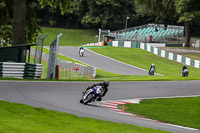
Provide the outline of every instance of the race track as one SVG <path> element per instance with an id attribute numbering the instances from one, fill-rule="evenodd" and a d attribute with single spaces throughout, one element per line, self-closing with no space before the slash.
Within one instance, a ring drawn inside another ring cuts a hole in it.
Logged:
<path id="1" fill-rule="evenodd" d="M 79 99 L 83 90 L 88 86 L 92 84 L 92 82 L 34 82 L 8 81 L 0 81 L 0 99 L 3 100 L 19 103 L 21 103 L 37 107 L 41 107 L 54 110 L 65 112 L 76 115 L 85 117 L 89 117 L 117 122 L 133 124 L 138 126 L 147 127 L 164 130 L 177 133 L 182 133 L 199 132 L 190 130 L 153 122 L 121 114 L 114 112 L 104 107 L 98 106 L 98 104 L 94 103 L 90 105 L 83 105 L 79 103 Z M 200 85 L 200 81 L 178 81 L 154 82 L 148 81 L 150 82 L 110 82 L 109 90 L 103 101 L 112 100 L 118 100 L 138 98 L 161 97 L 177 96 L 200 95 L 200 91 L 199 87 Z"/>
<path id="2" fill-rule="evenodd" d="M 85 49 L 84 56 L 85 57 L 80 57 L 78 52 L 79 50 L 79 48 L 77 47 L 73 47 L 67 46 L 69 47 L 61 46 L 59 48 L 59 53 L 68 57 L 84 63 L 90 65 L 108 72 L 120 74 L 125 75 L 148 75 L 148 71 L 131 65 L 127 64 L 124 63 L 99 54 L 93 52 L 89 50 Z M 156 73 L 155 75 L 157 75 Z"/>

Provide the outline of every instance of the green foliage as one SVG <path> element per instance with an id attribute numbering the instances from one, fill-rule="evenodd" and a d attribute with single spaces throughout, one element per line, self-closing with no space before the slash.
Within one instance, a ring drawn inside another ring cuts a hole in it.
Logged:
<path id="1" fill-rule="evenodd" d="M 143 100 L 139 103 L 141 104 L 126 104 L 125 107 L 125 111 L 131 112 L 131 113 L 146 117 L 151 119 L 158 120 L 164 122 L 180 125 L 200 129 L 200 113 L 199 115 L 200 109 L 199 107 L 200 103 L 200 97 L 192 97 L 190 98 L 181 98 L 161 99 Z"/>
<path id="2" fill-rule="evenodd" d="M 33 6 L 34 5 L 30 4 L 28 6 L 27 4 L 26 19 L 26 43 L 30 43 L 35 42 L 36 39 L 39 33 L 40 32 L 41 32 L 40 26 L 39 26 L 35 17 L 35 12 L 33 8 Z"/>
<path id="3" fill-rule="evenodd" d="M 10 6 L 10 4 L 12 5 L 12 0 L 1 0 L 0 3 L 0 47 L 5 46 L 11 45 L 12 41 L 11 39 L 12 35 L 12 30 L 11 21 L 10 17 L 13 15 L 9 13 L 12 12 L 12 6 Z"/>
<path id="4" fill-rule="evenodd" d="M 117 1 L 113 0 L 84 0 L 78 1 L 80 0 L 75 0 L 74 9 L 75 7 L 76 12 L 81 12 L 76 15 L 80 18 L 81 22 L 84 26 L 89 28 L 89 27 L 114 28 L 124 25 L 126 17 L 129 16 L 131 17 L 134 12 L 134 1 L 132 0 L 128 1 L 120 0 Z"/>
<path id="5" fill-rule="evenodd" d="M 198 20 L 199 20 L 200 15 L 200 5 L 198 0 L 161 0 L 163 1 L 157 0 L 135 0 L 136 6 L 137 4 L 140 8 L 145 7 L 148 11 L 150 13 L 156 16 L 158 20 L 159 19 L 163 19 L 168 18 L 177 19 L 178 22 L 192 22 Z"/>
<path id="6" fill-rule="evenodd" d="M 178 22 L 192 22 L 196 21 L 200 19 L 200 5 L 198 0 L 175 0 L 176 11 L 178 15 L 179 13 L 179 18 Z"/>
<path id="7" fill-rule="evenodd" d="M 13 18 L 12 19 L 13 13 L 13 2 L 10 0 L 4 0 L 1 2 L 0 15 L 0 39 L 1 37 L 0 43 L 1 41 L 0 45 L 5 46 L 11 45 L 12 43 L 12 32 L 13 32 L 12 28 L 12 24 Z M 27 6 L 26 19 L 26 43 L 31 43 L 35 40 L 38 35 L 39 31 L 40 33 L 40 28 L 38 24 L 37 25 L 37 20 L 35 18 L 35 13 L 33 7 L 31 3 L 30 2 Z"/>
<path id="8" fill-rule="evenodd" d="M 72 0 L 38 0 L 42 8 L 47 7 L 45 6 L 50 6 L 54 8 L 55 8 L 59 7 L 61 10 L 61 14 L 65 14 L 67 11 L 67 13 L 71 13 L 72 12 L 71 8 L 73 5 Z"/>
<path id="9" fill-rule="evenodd" d="M 168 19 L 172 20 L 176 18 L 176 11 L 174 3 L 174 0 L 161 0 L 163 1 L 159 0 L 135 0 L 135 4 L 136 4 L 139 10 L 137 10 L 137 13 L 142 14 L 140 13 L 144 14 L 143 13 L 144 9 L 146 14 L 149 13 L 152 15 L 156 16 L 156 23 L 161 21 L 163 24 L 166 19 L 170 20 Z M 143 10 L 141 10 L 142 8 Z"/>
<path id="10" fill-rule="evenodd" d="M 0 25 L 0 47 L 4 47 L 12 44 L 12 39 L 11 41 L 12 33 L 12 27 L 8 25 Z"/>

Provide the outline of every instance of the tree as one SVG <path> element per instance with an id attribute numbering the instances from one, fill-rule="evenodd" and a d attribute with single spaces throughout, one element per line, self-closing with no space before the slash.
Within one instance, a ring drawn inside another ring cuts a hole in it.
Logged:
<path id="1" fill-rule="evenodd" d="M 9 14 L 9 22 L 13 22 L 11 27 L 12 31 L 12 45 L 19 45 L 27 43 L 25 42 L 29 42 L 33 41 L 33 38 L 35 38 L 40 30 L 39 26 L 35 18 L 35 13 L 31 4 L 35 1 L 33 0 L 14 0 L 12 3 L 12 0 L 1 0 L 0 3 L 0 10 Z M 56 8 L 58 4 L 61 10 L 61 13 L 64 14 L 65 12 L 70 10 L 69 8 L 71 5 L 71 0 L 38 0 L 40 4 L 42 7 L 49 6 Z M 0 23 L 1 28 L 3 25 L 5 28 L 6 23 Z M 7 19 L 4 19 L 8 16 L 2 16 L 2 18 L 0 18 L 8 21 Z M 11 12 L 8 12 L 8 8 L 13 10 L 9 10 Z"/>
<path id="2" fill-rule="evenodd" d="M 200 17 L 200 5 L 198 0 L 175 0 L 175 5 L 177 14 L 179 15 L 179 19 L 178 22 L 184 22 L 185 28 L 185 37 L 186 39 L 185 46 L 188 47 L 190 46 L 190 24 L 191 24 L 196 21 L 199 21 Z"/>
<path id="3" fill-rule="evenodd" d="M 148 9 L 148 12 L 154 15 L 159 19 L 171 18 L 172 19 L 177 20 L 177 22 L 181 23 L 181 22 L 185 23 L 185 37 L 186 39 L 185 46 L 189 47 L 190 45 L 190 25 L 191 23 L 196 21 L 199 20 L 200 10 L 200 8 L 198 0 L 161 0 L 163 1 L 157 0 L 142 0 L 144 1 L 139 0 L 135 0 L 136 4 L 140 6 L 140 7 L 143 6 Z"/>
<path id="4" fill-rule="evenodd" d="M 25 17 L 26 19 L 26 0 L 14 0 L 14 5 L 13 20 L 13 36 L 12 41 L 13 39 L 13 45 L 25 44 L 25 36 L 26 22 Z"/>
<path id="5" fill-rule="evenodd" d="M 10 21 L 11 16 L 12 8 L 11 6 L 6 6 L 9 5 L 13 2 L 10 0 L 6 0 L 8 1 L 1 0 L 0 3 L 0 47 L 3 46 L 7 46 L 7 44 L 11 44 L 12 28 L 9 24 L 11 24 L 11 19 Z"/>
<path id="6" fill-rule="evenodd" d="M 134 8 L 134 0 L 128 0 L 130 1 L 122 0 L 80 0 L 76 0 L 75 3 L 76 12 L 79 17 L 82 24 L 86 27 L 91 28 L 89 27 L 112 28 L 120 28 L 124 27 L 125 20 L 128 15 L 130 17 L 135 13 Z"/>

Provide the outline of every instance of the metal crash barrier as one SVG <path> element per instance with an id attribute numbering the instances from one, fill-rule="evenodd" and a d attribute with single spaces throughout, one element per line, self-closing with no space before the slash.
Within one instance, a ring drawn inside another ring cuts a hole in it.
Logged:
<path id="1" fill-rule="evenodd" d="M 40 79 L 42 75 L 42 73 L 43 65 L 41 64 L 22 63 L 8 62 L 0 62 L 0 77 L 18 78 L 33 79 Z"/>

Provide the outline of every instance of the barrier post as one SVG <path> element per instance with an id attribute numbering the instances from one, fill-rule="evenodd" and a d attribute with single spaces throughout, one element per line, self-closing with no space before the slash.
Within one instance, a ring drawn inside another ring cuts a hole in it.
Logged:
<path id="1" fill-rule="evenodd" d="M 56 65 L 56 79 L 58 79 L 59 81 L 60 77 L 60 66 L 58 65 Z"/>

